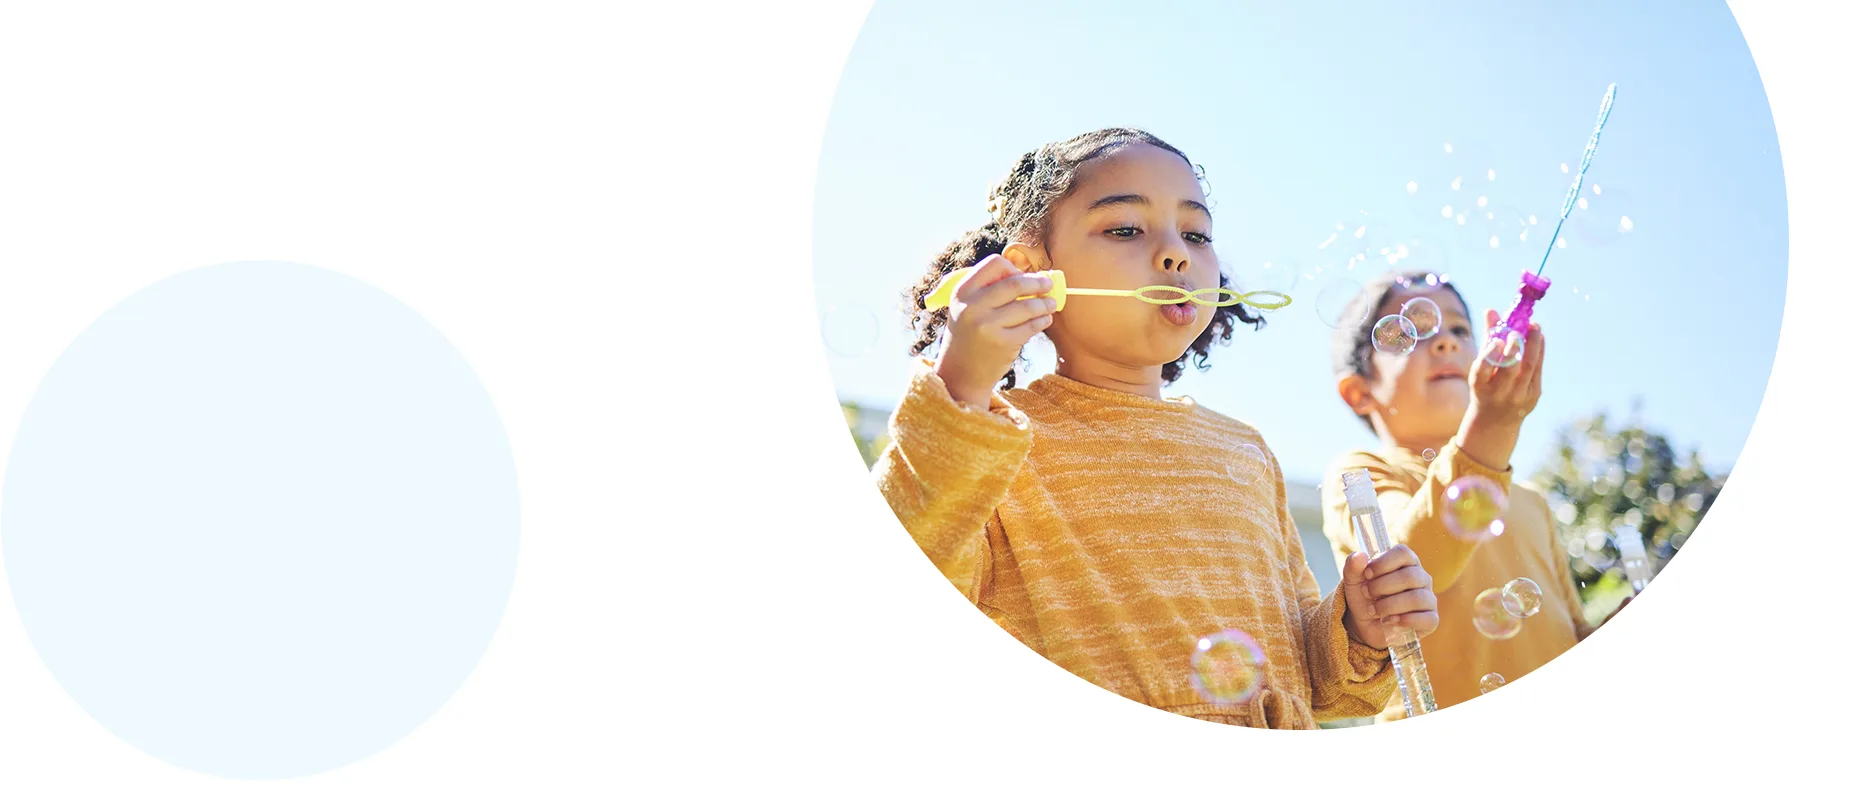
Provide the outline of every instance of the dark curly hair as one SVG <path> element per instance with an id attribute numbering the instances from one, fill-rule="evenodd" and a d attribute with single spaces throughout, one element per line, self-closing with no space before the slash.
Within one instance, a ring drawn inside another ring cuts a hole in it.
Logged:
<path id="1" fill-rule="evenodd" d="M 1204 171 L 1179 150 L 1148 132 L 1130 128 L 1108 128 L 1047 144 L 1022 155 L 1006 176 L 990 190 L 987 203 L 994 219 L 958 238 L 936 256 L 921 279 L 903 293 L 909 328 L 917 333 L 908 353 L 916 356 L 936 344 L 949 319 L 948 309 L 927 310 L 923 301 L 945 275 L 973 266 L 990 255 L 1002 253 L 1012 240 L 1042 240 L 1047 236 L 1054 207 L 1072 192 L 1080 167 L 1134 145 L 1151 145 L 1175 154 L 1192 167 L 1204 190 Z M 1176 382 L 1189 362 L 1205 371 L 1211 345 L 1230 341 L 1236 322 L 1262 328 L 1266 319 L 1242 304 L 1217 308 L 1209 326 L 1178 359 L 1162 366 L 1163 383 Z M 1000 389 L 1008 389 L 1016 385 L 1016 371 L 1007 371 Z M 1221 273 L 1220 288 L 1229 286 L 1229 279 Z"/>
<path id="2" fill-rule="evenodd" d="M 1373 379 L 1374 371 L 1372 361 L 1374 350 L 1372 334 L 1375 323 L 1385 315 L 1380 308 L 1384 302 L 1397 293 L 1425 295 L 1442 288 L 1452 293 L 1471 318 L 1471 310 L 1463 296 L 1451 282 L 1436 273 L 1420 270 L 1405 270 L 1385 273 L 1364 285 L 1360 299 L 1354 300 L 1344 309 L 1332 338 L 1331 354 L 1333 371 L 1336 376 L 1355 375 Z M 1367 415 L 1357 415 L 1371 432 L 1375 431 L 1372 418 Z M 1350 320 L 1365 304 L 1368 312 L 1358 321 Z"/>

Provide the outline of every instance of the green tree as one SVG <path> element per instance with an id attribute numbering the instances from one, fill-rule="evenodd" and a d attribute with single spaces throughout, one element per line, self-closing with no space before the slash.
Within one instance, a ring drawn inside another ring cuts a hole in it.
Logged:
<path id="1" fill-rule="evenodd" d="M 851 436 L 863 460 L 865 467 L 873 467 L 887 445 L 888 437 L 886 433 L 875 436 L 866 436 L 860 429 L 860 407 L 853 403 L 843 402 L 842 407 Z"/>
<path id="2" fill-rule="evenodd" d="M 1631 418 L 1625 425 L 1612 425 L 1606 412 L 1579 419 L 1561 433 L 1558 447 L 1533 478 L 1533 483 L 1546 493 L 1568 552 L 1573 578 L 1579 586 L 1591 622 L 1599 623 L 1630 591 L 1611 532 L 1620 524 L 1637 525 L 1648 551 L 1650 565 L 1657 574 L 1682 547 L 1722 488 L 1724 476 L 1709 473 L 1695 449 L 1682 459 L 1669 439 L 1641 426 L 1638 402 Z"/>

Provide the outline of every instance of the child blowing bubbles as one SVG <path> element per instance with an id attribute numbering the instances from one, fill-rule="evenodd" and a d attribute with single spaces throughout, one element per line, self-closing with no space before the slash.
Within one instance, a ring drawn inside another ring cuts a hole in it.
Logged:
<path id="1" fill-rule="evenodd" d="M 1380 278 L 1365 287 L 1365 297 L 1377 307 L 1360 323 L 1346 321 L 1337 334 L 1333 352 L 1340 397 L 1381 440 L 1382 450 L 1350 453 L 1335 463 L 1323 487 L 1325 529 L 1339 558 L 1348 556 L 1356 547 L 1341 486 L 1330 484 L 1351 469 L 1368 468 L 1391 536 L 1415 549 L 1432 579 L 1447 626 L 1421 643 L 1439 708 L 1477 697 L 1481 677 L 1492 672 L 1514 681 L 1569 648 L 1589 632 L 1546 501 L 1540 494 L 1512 482 L 1510 461 L 1523 421 L 1540 399 L 1545 338 L 1539 324 L 1532 323 L 1520 363 L 1500 368 L 1482 361 L 1465 301 L 1453 286 L 1426 272 L 1405 272 Z M 1448 486 L 1466 476 L 1487 479 L 1510 493 L 1503 534 L 1476 543 L 1451 532 L 1443 521 Z M 1520 577 L 1532 579 L 1544 593 L 1543 611 L 1522 621 L 1517 634 L 1501 641 L 1487 638 L 1472 624 L 1477 594 Z M 1406 355 L 1375 352 L 1370 328 L 1380 317 L 1400 313 L 1405 302 L 1424 295 L 1438 305 L 1442 318 L 1438 332 L 1421 341 Z M 1381 716 L 1386 720 L 1403 715 L 1397 698 Z M 1485 327 L 1497 324 L 1497 311 L 1487 310 Z"/>
<path id="2" fill-rule="evenodd" d="M 1275 460 L 1251 486 L 1233 482 L 1226 469 L 1242 444 L 1265 449 L 1254 429 L 1161 390 L 1191 362 L 1203 366 L 1212 342 L 1228 340 L 1235 322 L 1263 323 L 1243 307 L 1159 306 L 1118 296 L 1073 299 L 1058 313 L 1043 270 L 1055 268 L 1074 286 L 1126 289 L 1165 284 L 1193 290 L 1223 285 L 1200 180 L 1184 153 L 1135 129 L 1107 129 L 1045 146 L 1025 155 L 992 194 L 994 220 L 947 247 L 908 295 L 918 354 L 947 333 L 938 361 L 919 369 L 889 424 L 890 444 L 874 470 L 880 490 L 924 553 L 979 609 L 1023 643 L 1078 676 L 1139 702 L 1195 718 L 1256 727 L 1315 728 L 1318 720 L 1374 715 L 1395 689 L 1382 639 L 1384 617 L 1426 634 L 1438 624 L 1431 580 L 1405 546 L 1376 557 L 1348 556 L 1344 584 L 1324 599 L 1306 565 Z M 1252 634 L 1266 652 L 1265 688 L 1246 701 L 1223 705 L 1200 697 L 1190 682 L 1190 658 L 1199 637 L 1229 628 Z M 1016 390 L 1011 370 L 1027 340 L 1044 332 L 1058 352 L 1057 371 Z M 943 276 L 977 265 L 946 309 L 928 312 L 922 302 Z"/>

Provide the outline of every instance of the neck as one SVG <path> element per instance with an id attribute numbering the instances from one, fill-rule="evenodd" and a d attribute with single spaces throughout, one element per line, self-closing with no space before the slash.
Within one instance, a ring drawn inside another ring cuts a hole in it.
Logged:
<path id="1" fill-rule="evenodd" d="M 1453 434 L 1437 435 L 1399 435 L 1377 418 L 1375 427 L 1379 438 L 1385 446 L 1405 449 L 1416 455 L 1421 455 L 1425 450 L 1432 449 L 1437 452 L 1452 439 Z"/>
<path id="2" fill-rule="evenodd" d="M 1065 356 L 1060 350 L 1056 372 L 1063 377 L 1102 388 L 1161 400 L 1163 385 L 1160 366 L 1136 367 L 1080 355 Z"/>

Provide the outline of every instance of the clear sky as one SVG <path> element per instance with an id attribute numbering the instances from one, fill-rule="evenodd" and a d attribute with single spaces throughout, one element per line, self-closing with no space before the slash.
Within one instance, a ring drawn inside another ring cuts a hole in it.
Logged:
<path id="1" fill-rule="evenodd" d="M 1546 456 L 1563 424 L 1601 407 L 1625 418 L 1638 397 L 1645 422 L 1725 471 L 1736 460 L 1755 417 L 1777 346 L 1787 268 L 1787 224 L 1781 161 L 1767 100 L 1742 35 L 1727 8 L 1718 3 L 1278 2 L 941 2 L 879 1 L 852 52 L 826 129 L 815 211 L 815 277 L 839 396 L 887 409 L 899 398 L 910 369 L 898 296 L 945 243 L 985 221 L 985 192 L 1026 149 L 1096 128 L 1125 124 L 1153 131 L 1189 154 L 1209 175 L 1221 262 L 1238 275 L 1276 259 L 1302 267 L 1292 304 L 1215 354 L 1210 372 L 1193 371 L 1169 389 L 1260 428 L 1291 478 L 1316 480 L 1332 456 L 1374 441 L 1335 396 L 1327 349 L 1329 330 L 1315 309 L 1336 277 L 1369 277 L 1387 268 L 1377 254 L 1351 268 L 1335 248 L 1317 249 L 1340 221 L 1368 215 L 1373 246 L 1412 242 L 1413 262 L 1440 260 L 1476 310 L 1510 308 L 1520 271 L 1538 264 L 1607 85 L 1617 83 L 1617 103 L 1583 187 L 1591 208 L 1574 212 L 1545 272 L 1555 284 L 1536 312 L 1551 337 L 1543 400 L 1527 423 L 1514 464 L 1528 471 Z M 1490 248 L 1486 209 L 1496 223 L 1537 216 L 1528 243 Z M 1034 374 L 1048 370 L 1048 347 L 1033 344 Z M 1469 214 L 1465 227 L 1438 215 L 1446 204 Z"/>

